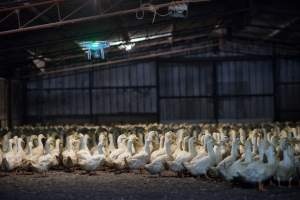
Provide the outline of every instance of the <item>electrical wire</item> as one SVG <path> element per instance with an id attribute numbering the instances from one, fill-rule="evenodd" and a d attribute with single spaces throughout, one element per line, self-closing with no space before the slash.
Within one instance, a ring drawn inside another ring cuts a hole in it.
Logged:
<path id="1" fill-rule="evenodd" d="M 150 3 L 142 3 L 142 1 L 140 1 L 140 7 L 142 11 L 141 10 L 141 15 L 138 14 L 138 12 L 136 12 L 136 20 L 137 18 L 139 20 L 144 19 L 145 11 L 149 11 L 154 13 L 153 14 L 152 24 L 154 23 L 157 15 L 161 17 L 165 17 L 170 15 L 170 14 L 169 10 L 166 14 L 162 14 L 158 12 L 158 8 L 154 5 Z"/>

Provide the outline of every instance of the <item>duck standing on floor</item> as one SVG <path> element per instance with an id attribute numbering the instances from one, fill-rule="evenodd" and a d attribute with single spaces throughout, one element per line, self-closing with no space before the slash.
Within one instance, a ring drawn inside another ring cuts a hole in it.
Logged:
<path id="1" fill-rule="evenodd" d="M 275 155 L 274 147 L 270 144 L 269 146 L 265 152 L 268 161 L 265 164 L 263 161 L 259 160 L 251 162 L 248 166 L 238 172 L 239 176 L 243 179 L 244 182 L 251 183 L 258 183 L 258 187 L 259 191 L 265 191 L 264 187 L 263 182 L 273 177 L 277 169 L 277 165 Z"/>
<path id="2" fill-rule="evenodd" d="M 238 156 L 239 141 L 236 139 L 235 139 L 232 141 L 231 154 L 218 164 L 216 168 L 219 173 L 226 179 L 226 176 L 231 165 L 237 160 Z"/>
<path id="3" fill-rule="evenodd" d="M 287 143 L 287 140 L 285 140 L 283 144 L 282 151 L 283 149 L 283 160 L 278 163 L 277 169 L 275 174 L 274 177 L 276 180 L 279 186 L 281 186 L 281 182 L 288 182 L 288 186 L 291 187 L 291 181 L 297 177 L 297 171 L 295 163 L 294 152 L 291 145 Z"/>
<path id="4" fill-rule="evenodd" d="M 44 154 L 40 156 L 37 160 L 32 162 L 30 166 L 31 166 L 33 170 L 38 172 L 39 173 L 43 173 L 44 176 L 46 176 L 46 174 L 51 166 L 52 161 L 53 163 L 53 158 L 50 151 L 50 144 L 51 140 L 49 138 L 46 142 L 45 147 Z"/>
<path id="5" fill-rule="evenodd" d="M 9 139 L 8 144 L 8 149 L 7 153 L 4 153 L 3 156 L 2 166 L 5 171 L 10 171 L 14 170 L 22 165 L 22 160 L 23 158 L 20 152 L 22 138 L 18 138 L 16 139 Z M 16 150 L 15 152 L 12 146 L 14 144 L 16 144 Z"/>
<path id="6" fill-rule="evenodd" d="M 171 139 L 172 141 L 170 134 L 166 134 L 165 136 L 164 145 L 164 153 L 158 156 L 150 163 L 145 165 L 145 169 L 151 174 L 159 174 L 160 177 L 161 175 L 161 174 L 165 169 L 166 164 L 167 161 L 171 161 L 173 160 L 171 148 Z"/>
<path id="7" fill-rule="evenodd" d="M 77 153 L 78 160 L 78 164 L 80 167 L 80 168 L 84 170 L 91 175 L 99 166 L 104 164 L 104 158 L 103 149 L 102 151 L 103 145 L 100 143 L 99 142 L 98 148 L 98 152 L 96 152 L 92 155 L 89 150 L 87 146 L 87 140 L 89 136 L 87 135 L 80 135 L 80 149 Z"/>
<path id="8" fill-rule="evenodd" d="M 38 157 L 42 155 L 43 155 L 44 150 L 44 146 L 42 140 L 45 139 L 45 136 L 41 134 L 39 134 L 37 138 L 38 142 L 38 143 L 37 147 L 36 147 L 32 149 L 32 153 L 33 155 Z"/>
<path id="9" fill-rule="evenodd" d="M 165 137 L 166 136 L 162 135 L 158 138 L 160 138 L 159 143 L 159 149 L 155 150 L 151 153 L 150 160 L 151 161 L 152 161 L 158 157 L 160 155 L 164 153 L 164 141 Z"/>
<path id="10" fill-rule="evenodd" d="M 195 137 L 191 137 L 188 141 L 188 152 L 186 151 L 179 152 L 177 156 L 174 161 L 167 162 L 170 170 L 174 172 L 177 172 L 179 176 L 182 176 L 182 173 L 184 169 L 183 163 L 191 161 L 197 154 L 195 147 Z"/>
<path id="11" fill-rule="evenodd" d="M 189 163 L 190 162 L 184 162 L 183 164 L 186 169 L 194 176 L 198 176 L 203 175 L 208 178 L 207 173 L 207 172 L 209 169 L 211 167 L 216 165 L 216 157 L 215 153 L 213 149 L 213 140 L 211 139 L 207 141 L 206 140 L 207 146 L 208 155 L 200 158 L 197 160 L 193 160 Z"/>
<path id="12" fill-rule="evenodd" d="M 133 145 L 138 139 L 136 135 L 133 134 L 128 137 L 127 146 L 126 150 L 121 154 L 118 157 L 118 158 L 113 161 L 115 168 L 119 169 L 119 170 L 123 169 L 127 166 L 126 160 L 130 159 L 132 157 L 133 153 Z"/>
<path id="13" fill-rule="evenodd" d="M 150 161 L 150 144 L 153 142 L 147 139 L 146 139 L 144 147 L 144 150 L 134 155 L 127 160 L 126 157 L 127 166 L 132 170 L 138 170 L 139 168 L 140 172 L 144 166 Z"/>
<path id="14" fill-rule="evenodd" d="M 78 161 L 77 155 L 76 155 L 73 144 L 73 140 L 72 136 L 68 136 L 67 138 L 65 150 L 62 153 L 62 162 L 65 169 L 74 171 L 74 167 L 77 165 Z"/>

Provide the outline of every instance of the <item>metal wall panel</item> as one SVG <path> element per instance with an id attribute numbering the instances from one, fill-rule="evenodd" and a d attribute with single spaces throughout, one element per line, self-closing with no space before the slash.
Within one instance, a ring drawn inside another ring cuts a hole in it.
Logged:
<path id="1" fill-rule="evenodd" d="M 45 77 L 41 79 L 35 79 L 27 81 L 27 116 L 30 122 L 83 122 L 114 121 L 118 122 L 133 121 L 147 121 L 159 119 L 163 121 L 238 121 L 273 120 L 275 116 L 282 120 L 300 119 L 300 64 L 299 60 L 283 59 L 276 59 L 238 60 L 219 60 L 195 62 L 174 62 L 165 60 L 159 63 L 151 62 L 114 66 L 110 66 L 88 72 L 75 73 L 62 76 Z"/>
<path id="2" fill-rule="evenodd" d="M 219 108 L 218 106 L 219 112 L 219 120 L 222 121 L 238 121 L 242 120 L 246 121 L 265 120 L 272 120 L 274 115 L 273 110 L 273 98 L 271 97 L 231 97 L 229 98 L 222 98 L 219 102 Z"/>
<path id="3" fill-rule="evenodd" d="M 272 66 L 271 61 L 233 61 L 229 62 L 222 62 L 217 65 L 218 89 L 218 94 L 223 95 L 241 95 L 245 94 L 249 95 L 260 94 L 271 94 L 273 91 Z"/>
<path id="4" fill-rule="evenodd" d="M 218 89 L 217 93 L 219 98 L 218 101 L 218 108 L 219 120 L 223 121 L 230 120 L 253 120 L 257 119 L 262 120 L 272 120 L 274 116 L 273 109 L 273 80 L 272 61 L 228 61 L 226 62 L 221 62 L 217 64 L 217 77 Z"/>
<path id="5" fill-rule="evenodd" d="M 277 90 L 278 94 L 277 103 L 280 120 L 291 120 L 300 118 L 300 85 L 300 59 L 281 59 L 277 62 L 278 78 L 278 83 Z"/>
<path id="6" fill-rule="evenodd" d="M 47 121 L 56 122 L 61 121 L 68 122 L 73 120 L 78 121 L 81 117 L 85 123 L 100 120 L 100 116 L 104 116 L 115 115 L 114 120 L 118 120 L 116 115 L 134 115 L 147 114 L 156 117 L 156 113 L 157 107 L 156 103 L 157 99 L 156 82 L 156 66 L 154 62 L 148 63 L 142 63 L 119 66 L 113 66 L 88 72 L 73 73 L 62 76 L 51 76 L 40 79 L 29 80 L 27 86 L 27 105 L 28 109 L 27 113 L 29 122 Z"/>
<path id="7" fill-rule="evenodd" d="M 214 118 L 213 113 L 214 112 L 213 107 L 213 100 L 209 98 L 191 98 L 193 99 L 185 98 L 187 99 L 181 98 L 176 98 L 172 99 L 162 99 L 160 102 L 161 109 L 160 118 L 163 121 L 213 121 Z"/>
<path id="8" fill-rule="evenodd" d="M 204 63 L 194 64 L 164 63 L 160 65 L 159 77 L 160 77 L 159 83 L 160 93 L 160 119 L 163 121 L 177 121 L 186 120 L 190 121 L 197 120 L 213 120 L 214 115 L 212 94 L 213 96 L 213 81 L 212 83 L 213 70 L 212 63 Z"/>

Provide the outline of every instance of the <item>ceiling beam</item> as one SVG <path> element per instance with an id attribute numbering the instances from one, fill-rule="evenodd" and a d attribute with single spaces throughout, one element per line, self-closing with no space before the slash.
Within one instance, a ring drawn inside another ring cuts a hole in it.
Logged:
<path id="1" fill-rule="evenodd" d="M 211 44 L 207 44 L 201 45 L 199 44 L 195 46 L 179 49 L 175 49 L 168 51 L 158 52 L 152 53 L 145 55 L 139 56 L 135 56 L 127 58 L 109 61 L 91 64 L 83 65 L 72 67 L 68 67 L 61 69 L 53 70 L 43 73 L 32 75 L 25 77 L 28 78 L 34 76 L 41 76 L 55 74 L 70 72 L 81 70 L 85 70 L 93 68 L 101 67 L 102 66 L 113 65 L 130 62 L 157 58 L 160 57 L 174 55 L 179 54 L 196 51 L 209 48 L 212 48 L 218 45 L 217 43 L 213 43 Z"/>
<path id="2" fill-rule="evenodd" d="M 20 28 L 3 31 L 0 32 L 0 36 L 18 33 L 23 32 L 38 30 L 52 28 L 70 24 L 80 23 L 90 21 L 119 16 L 126 15 L 142 11 L 153 12 L 150 8 L 139 7 L 137 8 L 131 9 L 118 11 L 91 16 L 67 20 L 63 20 L 51 23 L 44 24 L 31 26 L 31 27 Z M 153 7 L 157 10 L 162 9 L 160 8 L 165 8 L 176 3 L 191 3 L 204 2 L 208 2 L 211 0 L 177 0 L 179 1 L 174 1 L 167 3 L 158 4 L 154 4 Z M 52 2 L 57 2 L 55 1 L 50 1 L 47 3 Z M 26 6 L 28 7 L 29 5 L 25 5 L 22 7 Z M 30 5 L 34 5 L 35 4 L 30 4 Z M 5 8 L 8 9 L 10 8 Z"/>

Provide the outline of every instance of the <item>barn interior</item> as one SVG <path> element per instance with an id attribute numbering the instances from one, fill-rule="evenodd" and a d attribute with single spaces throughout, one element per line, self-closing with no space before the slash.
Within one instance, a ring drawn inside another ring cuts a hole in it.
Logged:
<path id="1" fill-rule="evenodd" d="M 129 0 L 4 0 L 0 2 L 0 126 L 2 166 L 8 171 L 8 160 L 3 156 L 9 151 L 3 147 L 15 136 L 21 138 L 28 144 L 27 136 L 43 134 L 49 139 L 52 132 L 57 134 L 52 138 L 61 140 L 62 149 L 66 148 L 67 138 L 76 131 L 78 141 L 84 141 L 84 134 L 89 135 L 88 143 L 90 150 L 93 142 L 100 142 L 100 136 L 104 131 L 107 137 L 111 133 L 115 134 L 112 144 L 118 149 L 117 138 L 126 132 L 130 141 L 130 133 L 139 136 L 140 127 L 144 135 L 141 144 L 145 145 L 151 131 L 157 131 L 157 139 L 172 130 L 176 136 L 176 141 L 183 142 L 185 134 L 191 137 L 210 134 L 214 141 L 219 137 L 212 133 L 228 130 L 225 134 L 230 138 L 230 148 L 234 147 L 235 136 L 241 140 L 244 132 L 247 139 L 253 139 L 253 135 L 263 141 L 270 132 L 270 139 L 265 141 L 279 153 L 271 139 L 272 135 L 278 137 L 278 147 L 292 146 L 294 150 L 292 167 L 297 173 L 295 180 L 299 180 L 300 168 L 299 162 L 300 148 L 300 72 L 300 5 L 295 1 L 257 0 Z M 238 200 L 243 197 L 267 199 L 296 199 L 299 194 L 296 189 L 280 189 L 276 187 L 263 194 L 259 193 L 252 189 L 233 189 L 219 179 L 194 181 L 192 177 L 176 179 L 172 175 L 165 179 L 150 179 L 146 176 L 133 175 L 128 172 L 117 176 L 101 171 L 99 177 L 92 177 L 79 176 L 77 184 L 73 185 L 68 182 L 74 180 L 74 175 L 59 170 L 38 181 L 30 176 L 22 175 L 14 176 L 5 174 L 0 180 L 0 186 L 5 189 L 0 192 L 0 197 L 11 198 L 32 199 L 36 188 L 38 188 L 36 197 L 78 199 L 91 195 L 90 198 L 117 199 L 167 199 L 198 198 L 200 194 L 205 199 L 231 197 L 232 192 Z M 68 195 L 74 191 L 83 190 L 77 195 Z M 129 189 L 127 183 L 138 182 Z M 88 188 L 82 189 L 79 184 L 87 184 Z M 60 191 L 61 196 L 57 194 L 50 196 L 55 191 Z M 100 176 L 104 177 L 101 183 L 97 182 Z M 246 148 L 246 138 L 241 145 Z M 178 192 L 172 193 L 172 188 L 177 188 Z M 34 187 L 27 186 L 28 180 Z M 46 146 L 47 142 L 43 142 L 44 152 Z M 199 139 L 203 146 L 208 145 Z M 40 183 L 46 187 L 39 188 Z M 199 186 L 204 190 L 196 190 Z M 285 158 L 278 158 L 278 162 Z M 16 138 L 14 146 L 18 143 Z"/>

